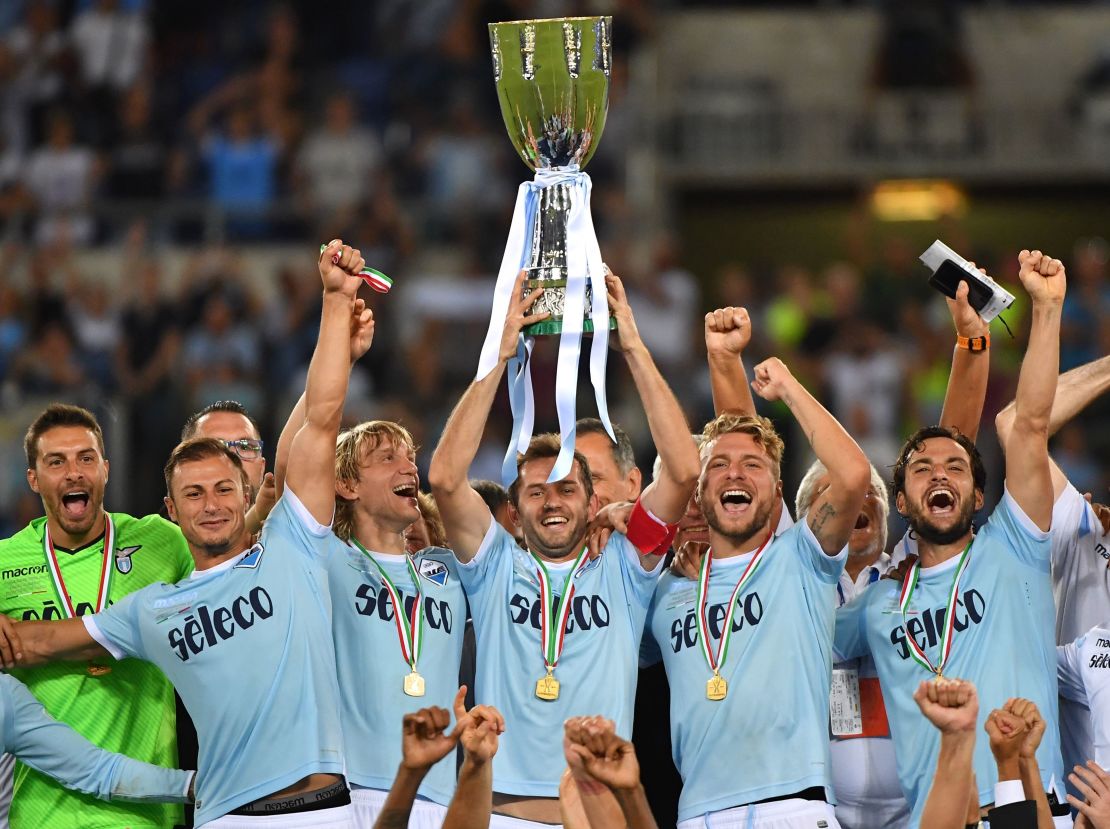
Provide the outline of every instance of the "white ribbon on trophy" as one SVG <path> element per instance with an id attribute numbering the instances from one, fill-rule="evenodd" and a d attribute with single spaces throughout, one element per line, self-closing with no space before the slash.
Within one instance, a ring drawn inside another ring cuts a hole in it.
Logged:
<path id="1" fill-rule="evenodd" d="M 504 326 L 518 273 L 530 263 L 533 228 L 537 219 L 541 189 L 558 184 L 570 185 L 570 206 L 566 232 L 567 280 L 556 375 L 556 403 L 562 448 L 547 482 L 559 481 L 570 473 L 573 460 L 577 414 L 577 385 L 587 283 L 592 287 L 591 319 L 594 331 L 590 359 L 590 376 L 599 417 L 611 439 L 615 440 L 607 408 L 605 381 L 609 333 L 609 314 L 603 264 L 590 210 L 591 178 L 575 168 L 537 170 L 533 181 L 520 184 L 508 239 L 496 283 L 490 325 L 483 344 L 476 379 L 481 380 L 496 367 Z M 521 335 L 516 356 L 510 360 L 507 376 L 514 428 L 502 468 L 502 481 L 507 488 L 517 477 L 516 456 L 526 450 L 535 424 L 530 360 L 535 338 Z"/>

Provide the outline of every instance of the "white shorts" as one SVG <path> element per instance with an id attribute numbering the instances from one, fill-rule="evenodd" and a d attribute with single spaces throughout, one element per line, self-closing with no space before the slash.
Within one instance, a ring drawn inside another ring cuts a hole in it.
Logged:
<path id="1" fill-rule="evenodd" d="M 847 740 L 833 740 L 830 747 L 832 762 L 832 782 L 837 801 L 835 813 L 843 829 L 901 829 L 909 824 L 910 808 L 902 793 L 896 771 L 896 764 L 893 742 L 888 738 L 858 738 Z"/>
<path id="2" fill-rule="evenodd" d="M 491 817 L 489 825 L 489 829 L 563 829 L 562 824 L 553 824 L 528 820 L 494 813 Z"/>
<path id="3" fill-rule="evenodd" d="M 372 829 L 384 805 L 388 792 L 378 789 L 352 786 L 351 795 L 352 804 L 357 829 Z M 409 829 L 440 829 L 445 819 L 447 808 L 429 800 L 417 799 L 412 806 L 408 825 Z"/>
<path id="4" fill-rule="evenodd" d="M 678 822 L 678 829 L 840 829 L 832 806 L 825 802 L 799 799 L 790 799 L 763 804 L 737 807 L 710 813 L 705 816 Z"/>
<path id="5" fill-rule="evenodd" d="M 347 805 L 314 811 L 280 815 L 227 815 L 201 825 L 198 829 L 357 829 L 352 806 Z"/>

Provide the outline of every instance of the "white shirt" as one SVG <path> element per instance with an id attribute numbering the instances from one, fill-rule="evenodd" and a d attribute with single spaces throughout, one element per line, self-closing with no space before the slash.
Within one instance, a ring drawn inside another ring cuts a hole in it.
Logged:
<path id="1" fill-rule="evenodd" d="M 1104 768 L 1110 766 L 1110 627 L 1105 623 L 1094 627 L 1071 643 L 1057 647 L 1059 691 L 1062 698 L 1076 703 L 1089 710 L 1090 734 L 1092 745 L 1092 754 L 1088 759 L 1093 759 Z"/>

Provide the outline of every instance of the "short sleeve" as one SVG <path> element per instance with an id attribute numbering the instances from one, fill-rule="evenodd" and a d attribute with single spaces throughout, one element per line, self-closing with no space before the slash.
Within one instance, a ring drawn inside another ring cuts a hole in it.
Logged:
<path id="1" fill-rule="evenodd" d="M 156 589 L 159 585 L 152 585 L 129 594 L 97 614 L 80 617 L 89 635 L 115 658 L 120 659 L 128 657 L 146 658 L 143 647 L 139 622 L 139 613 L 142 598 L 150 589 Z"/>
<path id="2" fill-rule="evenodd" d="M 1028 517 L 1006 489 L 1002 497 L 986 524 L 983 531 L 994 537 L 1000 545 L 1025 564 L 1047 571 L 1051 552 L 1050 534 L 1042 530 Z"/>
<path id="3" fill-rule="evenodd" d="M 516 541 L 496 520 L 491 520 L 490 525 L 475 555 L 467 562 L 458 561 L 458 574 L 471 606 L 473 615 L 478 615 L 488 593 L 488 589 L 494 581 L 499 568 L 512 566 L 511 557 Z"/>
<path id="4" fill-rule="evenodd" d="M 1070 482 L 1054 503 L 1051 521 L 1051 559 L 1058 567 L 1072 557 L 1078 548 L 1077 540 L 1093 531 L 1095 518 L 1090 505 Z"/>
<path id="5" fill-rule="evenodd" d="M 1089 705 L 1082 674 L 1081 649 L 1086 638 L 1085 634 L 1074 642 L 1065 645 L 1057 646 L 1057 662 L 1059 693 L 1061 697 L 1085 705 Z"/>
<path id="6" fill-rule="evenodd" d="M 267 518 L 262 531 L 261 541 L 268 553 L 288 547 L 313 557 L 323 557 L 332 548 L 331 541 L 332 534 L 330 526 L 318 523 L 292 490 L 287 487 Z"/>
<path id="7" fill-rule="evenodd" d="M 663 568 L 664 558 L 659 558 L 651 570 L 645 570 L 641 561 L 639 549 L 626 537 L 618 533 L 612 533 L 606 547 L 609 552 L 618 554 L 622 579 L 627 593 L 634 602 L 646 608 L 650 603 L 660 574 Z"/>
<path id="8" fill-rule="evenodd" d="M 872 584 L 852 601 L 836 610 L 833 647 L 834 653 L 834 661 L 840 662 L 868 655 L 870 650 L 865 631 L 866 613 L 870 590 L 874 588 Z"/>
<path id="9" fill-rule="evenodd" d="M 783 537 L 792 536 L 800 554 L 808 561 L 816 575 L 821 581 L 831 584 L 836 584 L 844 568 L 848 553 L 847 544 L 834 556 L 827 555 L 807 522 L 804 518 L 787 531 Z"/>

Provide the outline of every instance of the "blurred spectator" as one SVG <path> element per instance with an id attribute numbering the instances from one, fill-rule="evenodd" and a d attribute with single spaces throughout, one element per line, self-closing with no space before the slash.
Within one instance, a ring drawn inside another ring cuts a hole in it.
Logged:
<path id="1" fill-rule="evenodd" d="M 24 309 L 32 338 L 36 338 L 50 324 L 57 323 L 68 329 L 72 326 L 67 309 L 64 293 L 57 288 L 55 275 L 65 270 L 55 266 L 60 257 L 50 257 L 46 251 L 40 251 L 31 257 L 28 266 L 30 289 Z"/>
<path id="2" fill-rule="evenodd" d="M 349 93 L 334 93 L 327 101 L 322 125 L 308 135 L 298 155 L 297 168 L 306 197 L 301 203 L 302 209 L 315 217 L 316 221 L 324 225 L 345 223 L 354 207 L 374 201 L 376 186 L 374 177 L 383 160 L 380 144 L 371 131 L 359 127 L 356 118 L 355 104 Z"/>
<path id="3" fill-rule="evenodd" d="M 106 391 L 114 391 L 116 387 L 114 367 L 115 356 L 120 340 L 120 317 L 117 309 L 111 306 L 107 286 L 101 281 L 88 281 L 68 303 L 69 316 L 72 321 L 74 337 L 90 380 Z"/>
<path id="4" fill-rule="evenodd" d="M 1110 247 L 1104 239 L 1087 239 L 1076 245 L 1072 263 L 1068 263 L 1068 288 L 1063 311 L 1061 337 L 1060 370 L 1065 371 L 1091 361 L 1107 352 L 1103 350 L 1110 342 L 1110 285 L 1107 281 L 1107 262 L 1110 255 Z"/>
<path id="5" fill-rule="evenodd" d="M 61 29 L 56 4 L 47 0 L 33 0 L 27 7 L 23 23 L 10 31 L 4 41 L 4 46 L 16 71 L 14 78 L 5 87 L 6 103 L 20 115 L 17 121 L 5 125 L 13 128 L 10 138 L 15 149 L 25 150 L 41 139 L 47 109 L 64 99 L 66 81 L 65 74 L 68 52 L 65 34 Z"/>
<path id="6" fill-rule="evenodd" d="M 152 199 L 160 197 L 165 192 L 167 175 L 170 169 L 170 154 L 163 130 L 155 124 L 152 113 L 150 88 L 138 85 L 125 92 L 118 108 L 118 120 L 109 144 L 107 186 L 108 194 L 114 197 Z"/>
<path id="7" fill-rule="evenodd" d="M 185 338 L 182 355 L 183 367 L 191 395 L 190 405 L 194 410 L 221 399 L 232 399 L 241 402 L 247 409 L 260 410 L 262 401 L 257 383 L 260 372 L 260 356 L 255 331 L 246 325 L 236 323 L 229 305 L 221 294 L 213 294 L 206 304 L 200 326 L 189 333 Z"/>
<path id="8" fill-rule="evenodd" d="M 151 41 L 150 26 L 141 12 L 121 10 L 118 0 L 96 0 L 89 8 L 77 15 L 72 24 L 70 36 L 79 60 L 82 81 L 88 89 L 126 90 L 135 83 L 147 62 Z"/>
<path id="9" fill-rule="evenodd" d="M 28 332 L 24 310 L 21 306 L 19 295 L 11 285 L 0 284 L 0 382 L 7 376 L 8 368 L 13 357 L 24 345 Z"/>
<path id="10" fill-rule="evenodd" d="M 1103 476 L 1099 465 L 1094 459 L 1094 455 L 1081 427 L 1073 421 L 1064 426 L 1057 435 L 1052 451 L 1053 457 L 1069 481 L 1082 493 L 1094 493 L 1099 491 Z"/>
<path id="11" fill-rule="evenodd" d="M 78 354 L 69 331 L 59 322 L 54 321 L 47 324 L 31 344 L 15 358 L 12 368 L 12 376 L 22 394 L 64 398 L 68 400 L 79 400 L 86 390 L 87 380 Z"/>
<path id="12" fill-rule="evenodd" d="M 38 214 L 35 238 L 39 244 L 53 244 L 61 242 L 83 245 L 92 241 L 94 230 L 93 218 L 87 211 L 94 186 L 102 170 L 94 153 L 89 147 L 76 144 L 73 123 L 69 115 L 62 111 L 54 111 L 49 121 L 47 145 L 33 152 L 28 160 L 24 180 Z"/>

